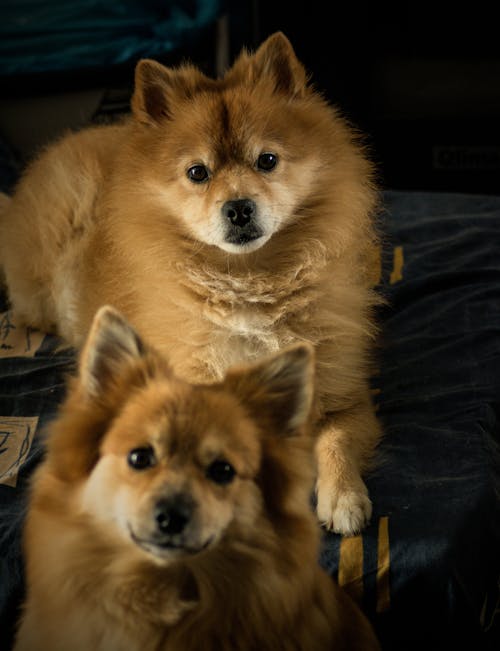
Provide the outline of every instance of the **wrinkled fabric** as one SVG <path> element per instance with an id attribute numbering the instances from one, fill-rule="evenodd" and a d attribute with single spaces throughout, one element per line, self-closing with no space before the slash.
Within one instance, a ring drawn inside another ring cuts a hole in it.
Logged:
<path id="1" fill-rule="evenodd" d="M 191 41 L 220 16 L 222 0 L 121 0 L 3 0 L 0 4 L 0 74 L 6 75 L 47 71 L 75 70 L 120 64 L 143 57 L 160 57 Z"/>
<path id="2" fill-rule="evenodd" d="M 500 649 L 500 616 L 498 609 L 500 566 L 499 446 L 500 382 L 500 197 L 413 192 L 386 192 L 386 212 L 383 217 L 384 243 L 384 281 L 381 289 L 388 303 L 380 315 L 382 330 L 378 359 L 380 372 L 373 380 L 376 404 L 385 432 L 368 484 L 374 507 L 372 522 L 363 535 L 359 553 L 363 575 L 354 592 L 375 623 L 385 649 Z M 322 563 L 335 575 L 343 552 L 336 536 L 325 534 Z M 380 522 L 387 520 L 390 560 L 385 572 L 380 570 Z M 404 264 L 391 283 L 398 249 Z M 386 581 L 390 593 L 382 604 L 379 595 Z M 352 566 L 357 560 L 347 556 Z"/>

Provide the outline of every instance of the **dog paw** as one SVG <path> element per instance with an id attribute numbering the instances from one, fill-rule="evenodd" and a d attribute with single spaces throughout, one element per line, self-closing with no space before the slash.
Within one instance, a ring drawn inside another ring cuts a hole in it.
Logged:
<path id="1" fill-rule="evenodd" d="M 343 535 L 350 536 L 358 534 L 366 525 L 369 521 L 372 513 L 372 505 L 367 493 L 366 489 L 363 485 L 363 490 L 348 490 L 336 492 L 321 490 L 321 486 L 318 486 L 317 495 L 317 515 L 320 522 L 327 529 Z"/>

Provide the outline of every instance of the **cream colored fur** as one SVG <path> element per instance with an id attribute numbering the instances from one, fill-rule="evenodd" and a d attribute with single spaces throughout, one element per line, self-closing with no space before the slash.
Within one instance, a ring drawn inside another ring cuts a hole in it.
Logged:
<path id="1" fill-rule="evenodd" d="M 253 54 L 243 53 L 222 80 L 210 80 L 192 66 L 171 70 L 149 60 L 138 63 L 132 117 L 117 125 L 96 127 L 63 136 L 30 165 L 0 217 L 0 263 L 5 273 L 13 310 L 31 326 L 56 332 L 77 348 L 83 343 L 96 310 L 107 302 L 122 311 L 141 334 L 167 355 L 177 372 L 192 381 L 222 378 L 229 365 L 256 358 L 300 340 L 314 344 L 317 359 L 318 517 L 327 527 L 349 535 L 360 530 L 371 515 L 371 505 L 362 477 L 381 433 L 370 398 L 371 351 L 377 329 L 373 319 L 378 248 L 374 217 L 378 198 L 372 182 L 373 170 L 356 135 L 344 119 L 307 84 L 306 75 L 285 36 L 276 33 Z M 250 198 L 255 202 L 263 237 L 242 246 L 228 243 L 221 209 L 228 200 Z M 203 164 L 211 175 L 205 183 L 194 184 L 186 173 L 195 164 Z M 263 172 L 255 163 L 265 151 L 277 155 L 277 168 Z"/>
<path id="2" fill-rule="evenodd" d="M 221 382 L 194 386 L 176 377 L 166 360 L 147 344 L 114 309 L 103 307 L 98 313 L 61 409 L 46 435 L 46 455 L 32 478 L 23 541 L 26 572 L 26 596 L 16 636 L 15 651 L 332 651 L 376 651 L 380 648 L 368 619 L 317 562 L 321 534 L 310 504 L 314 455 L 308 429 L 313 393 L 313 352 L 308 345 L 293 346 L 254 364 L 230 369 Z M 134 460 L 140 451 L 143 461 L 138 467 Z"/>

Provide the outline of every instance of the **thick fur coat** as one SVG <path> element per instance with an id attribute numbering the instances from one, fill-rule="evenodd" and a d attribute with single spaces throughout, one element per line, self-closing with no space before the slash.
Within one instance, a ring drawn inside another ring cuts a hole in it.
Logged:
<path id="1" fill-rule="evenodd" d="M 318 564 L 319 528 L 309 502 L 313 476 L 313 451 L 308 426 L 313 390 L 312 348 L 299 344 L 249 367 L 231 369 L 222 381 L 209 385 L 191 385 L 175 376 L 163 357 L 147 346 L 118 312 L 105 308 L 99 311 L 66 400 L 47 437 L 47 455 L 33 478 L 24 537 L 27 595 L 14 651 L 348 651 L 376 651 L 379 647 L 367 619 Z"/>
<path id="2" fill-rule="evenodd" d="M 268 38 L 253 55 L 244 51 L 222 79 L 212 80 L 190 65 L 173 70 L 146 59 L 137 64 L 131 117 L 119 124 L 92 128 L 66 135 L 45 150 L 27 169 L 13 196 L 0 211 L 0 262 L 6 277 L 12 309 L 30 325 L 62 335 L 71 344 L 81 347 L 98 307 L 110 303 L 124 313 L 137 330 L 167 356 L 178 373 L 191 382 L 222 378 L 228 367 L 276 351 L 296 341 L 313 344 L 317 361 L 316 401 L 319 519 L 329 528 L 349 535 L 360 530 L 371 515 L 371 505 L 362 477 L 381 433 L 370 398 L 371 351 L 376 331 L 373 314 L 378 251 L 375 217 L 377 194 L 373 184 L 373 169 L 355 132 L 310 84 L 285 35 L 278 33 Z"/>

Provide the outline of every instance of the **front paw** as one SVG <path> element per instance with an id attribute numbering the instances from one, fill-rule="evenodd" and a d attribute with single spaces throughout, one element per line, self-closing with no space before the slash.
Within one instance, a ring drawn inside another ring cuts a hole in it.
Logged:
<path id="1" fill-rule="evenodd" d="M 320 522 L 327 529 L 348 536 L 356 535 L 364 528 L 369 521 L 372 513 L 372 505 L 364 485 L 360 488 L 351 488 L 339 490 L 330 484 L 318 481 L 317 488 L 317 515 Z"/>

